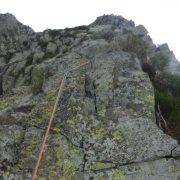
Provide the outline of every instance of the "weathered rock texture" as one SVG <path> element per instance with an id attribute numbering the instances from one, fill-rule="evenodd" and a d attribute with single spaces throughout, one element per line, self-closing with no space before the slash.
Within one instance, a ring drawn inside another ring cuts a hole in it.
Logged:
<path id="1" fill-rule="evenodd" d="M 0 65 L 1 69 L 0 88 L 1 95 L 0 100 L 0 174 L 2 179 L 30 179 L 37 157 L 42 138 L 54 105 L 58 89 L 63 73 L 87 61 L 91 62 L 84 67 L 68 74 L 53 124 L 47 148 L 39 173 L 39 179 L 83 179 L 110 179 L 114 180 L 127 179 L 178 180 L 180 176 L 179 148 L 177 141 L 166 134 L 156 125 L 154 89 L 148 74 L 142 70 L 142 63 L 158 51 L 166 51 L 167 47 L 157 50 L 143 25 L 135 26 L 133 22 L 127 20 L 120 16 L 106 16 L 98 17 L 96 21 L 88 26 L 83 26 L 61 30 L 47 30 L 41 33 L 36 33 L 30 28 L 21 24 L 10 14 L 0 14 Z M 168 71 L 176 73 L 179 63 L 174 59 L 167 67 Z M 145 43 L 146 48 L 141 46 L 141 42 Z M 147 50 L 145 55 L 143 49 Z"/>

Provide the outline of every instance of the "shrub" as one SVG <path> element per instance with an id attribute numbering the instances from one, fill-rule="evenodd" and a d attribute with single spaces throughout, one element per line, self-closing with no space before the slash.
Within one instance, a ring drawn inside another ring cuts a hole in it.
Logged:
<path id="1" fill-rule="evenodd" d="M 42 40 L 38 42 L 38 45 L 42 47 L 40 48 L 46 48 L 48 44 L 48 42 Z"/>
<path id="2" fill-rule="evenodd" d="M 160 52 L 158 53 L 154 56 L 151 58 L 151 62 L 152 64 L 155 68 L 157 70 L 163 71 L 166 66 L 168 65 L 170 60 L 168 56 Z"/>
<path id="3" fill-rule="evenodd" d="M 180 126 L 180 96 L 173 96 L 167 93 L 168 92 L 156 91 L 155 94 L 156 105 L 159 104 L 161 108 L 162 113 L 164 117 L 167 121 L 169 125 L 174 126 Z"/>
<path id="4" fill-rule="evenodd" d="M 72 28 L 68 28 L 72 30 L 83 31 L 88 31 L 89 30 L 89 26 L 86 26 L 82 25 L 84 26 L 79 26 Z"/>
<path id="5" fill-rule="evenodd" d="M 170 90 L 171 90 L 172 94 L 174 94 L 176 96 L 180 96 L 180 75 L 174 74 L 163 73 L 163 76 L 165 80 L 166 80 Z"/>
<path id="6" fill-rule="evenodd" d="M 51 35 L 53 38 L 60 35 L 61 34 L 61 30 L 49 30 L 50 37 Z"/>
<path id="7" fill-rule="evenodd" d="M 163 72 L 156 76 L 156 78 L 153 83 L 154 83 L 155 88 L 160 91 L 163 91 L 168 92 L 174 96 L 180 96 L 180 76 L 175 74 L 172 74 Z"/>
<path id="8" fill-rule="evenodd" d="M 121 50 L 129 52 L 133 53 L 132 52 L 136 53 L 139 58 L 142 59 L 145 57 L 146 57 L 147 50 L 147 46 L 145 42 L 136 35 L 132 33 L 130 33 L 127 37 L 126 41 L 124 42 L 123 49 Z"/>
<path id="9" fill-rule="evenodd" d="M 105 33 L 102 35 L 103 38 L 109 42 L 114 38 L 114 34 L 113 31 L 109 31 Z"/>

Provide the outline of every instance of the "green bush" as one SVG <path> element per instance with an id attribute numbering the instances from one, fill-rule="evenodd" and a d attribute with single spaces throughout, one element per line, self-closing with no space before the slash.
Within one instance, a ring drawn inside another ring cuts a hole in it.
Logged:
<path id="1" fill-rule="evenodd" d="M 180 96 L 180 75 L 174 74 L 172 74 L 164 73 L 163 76 L 170 88 L 169 89 L 171 90 L 172 94 L 174 94 L 176 96 Z"/>
<path id="2" fill-rule="evenodd" d="M 156 78 L 153 83 L 154 83 L 154 87 L 158 90 L 160 91 L 164 91 L 174 96 L 180 96 L 180 76 L 175 74 L 165 73 L 167 72 L 162 72 L 156 76 Z"/>
<path id="3" fill-rule="evenodd" d="M 151 58 L 151 62 L 152 64 L 155 68 L 157 70 L 163 71 L 166 66 L 168 65 L 170 60 L 168 56 L 160 52 L 158 53 L 154 56 Z"/>
<path id="4" fill-rule="evenodd" d="M 156 105 L 159 104 L 163 115 L 164 117 L 167 121 L 170 126 L 180 126 L 180 96 L 173 96 L 165 92 L 156 91 L 155 94 Z"/>
<path id="5" fill-rule="evenodd" d="M 51 35 L 53 38 L 57 36 L 61 35 L 61 30 L 49 30 L 50 37 Z"/>
<path id="6" fill-rule="evenodd" d="M 147 46 L 145 42 L 140 38 L 136 35 L 132 33 L 128 33 L 130 34 L 128 35 L 126 41 L 124 43 L 123 47 L 123 51 L 129 52 L 133 53 L 132 52 L 136 53 L 139 58 L 142 59 L 145 57 L 146 57 L 147 51 Z"/>
<path id="7" fill-rule="evenodd" d="M 83 26 L 79 26 L 72 28 L 67 28 L 71 30 L 82 31 L 88 31 L 89 30 L 89 26 L 81 25 Z"/>
<path id="8" fill-rule="evenodd" d="M 38 45 L 42 47 L 40 48 L 46 48 L 48 44 L 48 42 L 42 40 L 38 42 Z"/>

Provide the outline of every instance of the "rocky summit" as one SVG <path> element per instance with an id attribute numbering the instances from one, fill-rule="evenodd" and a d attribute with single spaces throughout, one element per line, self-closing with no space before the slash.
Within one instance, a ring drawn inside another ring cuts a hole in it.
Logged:
<path id="1" fill-rule="evenodd" d="M 180 180 L 180 175 L 180 64 L 166 43 L 156 47 L 143 25 L 135 26 L 134 22 L 125 19 L 121 16 L 105 15 L 98 17 L 91 25 L 55 30 L 48 29 L 42 32 L 35 32 L 29 27 L 20 23 L 12 14 L 0 14 L 0 180 L 31 180 L 44 134 L 51 116 L 63 75 L 66 73 L 64 84 L 50 131 L 47 146 L 38 171 L 37 179 L 42 180 L 48 179 L 75 180 Z M 87 62 L 84 66 L 77 67 Z"/>

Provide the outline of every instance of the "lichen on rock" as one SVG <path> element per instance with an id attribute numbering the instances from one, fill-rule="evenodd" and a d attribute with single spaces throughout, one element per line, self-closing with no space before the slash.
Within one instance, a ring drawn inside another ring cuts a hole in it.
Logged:
<path id="1" fill-rule="evenodd" d="M 177 121 L 177 107 L 173 109 L 172 103 L 167 106 L 162 102 L 174 102 L 178 104 L 179 90 L 177 64 L 176 60 L 169 61 L 173 56 L 166 45 L 156 47 L 149 36 L 147 31 L 142 25 L 138 26 L 120 16 L 106 15 L 97 18 L 95 22 L 87 26 L 83 26 L 61 30 L 46 30 L 37 34 L 31 29 L 17 21 L 14 16 L 8 14 L 4 15 L 0 14 L 0 57 L 0 65 L 4 66 L 0 70 L 1 79 L 0 116 L 0 175 L 2 179 L 30 179 L 38 156 L 40 145 L 57 97 L 59 87 L 64 73 L 68 72 L 49 135 L 47 147 L 38 174 L 38 179 L 60 179 L 64 180 L 99 179 L 119 180 L 130 179 L 173 179 L 178 180 L 179 176 L 178 142 L 163 132 L 163 124 L 157 117 L 157 99 L 161 106 L 164 114 L 164 108 L 168 107 L 168 121 L 168 125 Z M 74 71 L 69 71 L 84 62 L 90 63 Z M 178 134 L 168 129 L 170 135 Z M 161 81 L 165 76 L 165 84 Z M 23 61 L 17 63 L 18 59 Z M 3 32 L 7 37 L 6 41 Z M 163 68 L 159 69 L 162 64 Z"/>

